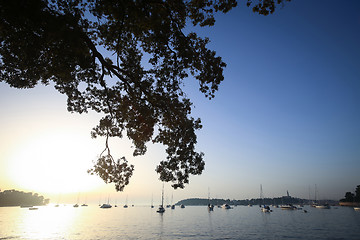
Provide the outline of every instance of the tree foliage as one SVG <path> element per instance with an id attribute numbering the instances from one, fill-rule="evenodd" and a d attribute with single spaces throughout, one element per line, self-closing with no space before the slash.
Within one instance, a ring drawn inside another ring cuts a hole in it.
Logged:
<path id="1" fill-rule="evenodd" d="M 123 157 L 116 160 L 112 157 L 108 143 L 109 137 L 122 137 L 126 135 L 134 145 L 133 156 L 142 155 L 147 151 L 146 142 L 165 144 L 167 156 L 156 168 L 162 181 L 171 181 L 174 188 L 183 188 L 191 174 L 201 174 L 204 168 L 204 154 L 195 150 L 197 140 L 195 131 L 202 127 L 200 119 L 191 117 L 192 104 L 183 91 L 183 80 L 191 76 L 199 83 L 199 90 L 209 99 L 213 98 L 223 78 L 223 70 L 226 65 L 214 51 L 207 48 L 209 38 L 201 38 L 194 32 L 185 33 L 186 25 L 212 26 L 215 22 L 214 13 L 219 12 L 226 13 L 237 5 L 236 0 L 199 0 L 175 1 L 113 0 L 0 0 L 0 80 L 16 88 L 32 88 L 41 83 L 47 85 L 51 83 L 61 94 L 66 94 L 68 111 L 82 113 L 92 110 L 104 114 L 98 125 L 93 128 L 92 137 L 106 137 L 105 149 L 100 155 L 93 168 L 88 171 L 92 174 L 97 174 L 106 182 L 115 182 L 117 190 L 123 190 L 135 168 Z M 276 6 L 290 0 L 259 0 L 255 1 L 247 0 L 247 5 L 253 7 L 253 11 L 263 15 L 267 15 L 274 12 Z"/>
<path id="2" fill-rule="evenodd" d="M 355 193 L 350 192 L 346 192 L 345 195 L 345 197 L 339 201 L 346 202 L 360 202 L 360 185 L 357 185 L 356 190 L 355 188 Z"/>
<path id="3" fill-rule="evenodd" d="M 360 202 L 360 185 L 357 185 L 355 192 L 355 198 L 353 199 L 357 202 Z"/>

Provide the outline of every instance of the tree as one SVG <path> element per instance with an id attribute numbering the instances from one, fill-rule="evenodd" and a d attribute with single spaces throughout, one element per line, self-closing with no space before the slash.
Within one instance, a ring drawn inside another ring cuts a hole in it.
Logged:
<path id="1" fill-rule="evenodd" d="M 353 202 L 354 200 L 354 194 L 350 192 L 346 192 L 344 201 L 347 202 Z"/>
<path id="2" fill-rule="evenodd" d="M 360 202 L 360 186 L 359 184 L 356 188 L 355 193 L 355 199 L 353 199 L 357 202 Z"/>
<path id="3" fill-rule="evenodd" d="M 182 90 L 183 80 L 191 76 L 199 83 L 199 90 L 209 99 L 213 98 L 223 78 L 223 70 L 226 65 L 215 52 L 206 47 L 210 39 L 198 37 L 195 32 L 185 33 L 186 25 L 212 26 L 215 22 L 214 13 L 219 12 L 226 13 L 237 5 L 236 0 L 189 0 L 185 1 L 103 0 L 0 0 L 0 80 L 16 88 L 33 88 L 39 83 L 47 85 L 52 84 L 60 93 L 68 95 L 67 105 L 70 112 L 85 113 L 91 110 L 104 114 L 98 125 L 92 129 L 92 137 L 105 137 L 105 147 L 89 173 L 98 175 L 107 183 L 114 182 L 117 190 L 121 190 L 128 184 L 134 168 L 124 157 L 115 160 L 111 154 L 108 142 L 110 137 L 122 137 L 126 135 L 134 145 L 134 156 L 146 154 L 146 142 L 160 143 L 166 146 L 167 158 L 156 167 L 162 181 L 171 181 L 174 188 L 183 188 L 191 174 L 201 174 L 204 168 L 203 153 L 195 150 L 197 140 L 195 132 L 201 128 L 201 120 L 191 117 L 192 103 Z M 254 12 L 264 15 L 274 12 L 276 6 L 290 0 L 258 0 L 253 4 L 251 0 L 247 0 L 247 6 L 252 6 Z"/>

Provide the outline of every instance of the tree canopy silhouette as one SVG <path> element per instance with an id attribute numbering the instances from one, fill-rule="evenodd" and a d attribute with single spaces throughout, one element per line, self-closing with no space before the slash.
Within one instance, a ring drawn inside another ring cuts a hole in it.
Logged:
<path id="1" fill-rule="evenodd" d="M 167 156 L 156 168 L 162 181 L 171 181 L 174 188 L 183 188 L 191 174 L 201 174 L 204 168 L 204 154 L 195 150 L 197 140 L 195 131 L 202 127 L 200 119 L 191 116 L 192 104 L 183 91 L 183 80 L 191 76 L 199 83 L 199 90 L 209 99 L 213 98 L 223 78 L 223 70 L 226 65 L 214 51 L 207 48 L 209 38 L 201 38 L 194 32 L 185 32 L 186 25 L 211 26 L 215 23 L 214 13 L 219 12 L 226 13 L 237 5 L 236 0 L 176 0 L 172 1 L 154 0 L 150 1 L 134 0 L 0 0 L 0 80 L 16 88 L 33 88 L 39 83 L 47 85 L 51 83 L 61 93 L 67 95 L 67 107 L 70 112 L 85 113 L 91 110 L 104 114 L 98 125 L 93 128 L 91 137 L 105 136 L 105 148 L 89 172 L 98 175 L 107 183 L 114 182 L 117 190 L 121 190 L 128 184 L 134 168 L 123 156 L 117 160 L 112 157 L 108 143 L 110 137 L 122 137 L 126 135 L 134 145 L 133 156 L 142 155 L 147 151 L 146 142 L 165 144 Z M 274 12 L 276 6 L 290 0 L 247 0 L 247 6 L 252 6 L 254 12 L 264 15 Z"/>
<path id="2" fill-rule="evenodd" d="M 46 199 L 42 196 L 41 196 L 36 193 L 28 192 L 26 193 L 22 191 L 18 191 L 13 189 L 14 190 L 6 190 L 2 192 L 0 191 L 0 207 L 7 206 L 19 206 L 23 205 L 32 206 L 38 206 L 45 205 L 49 203 L 49 199 Z"/>

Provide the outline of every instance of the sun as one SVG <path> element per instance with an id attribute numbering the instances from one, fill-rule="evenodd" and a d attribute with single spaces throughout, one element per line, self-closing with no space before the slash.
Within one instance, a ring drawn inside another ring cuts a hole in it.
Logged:
<path id="1" fill-rule="evenodd" d="M 16 184 L 24 189 L 28 189 L 32 191 L 38 191 L 44 193 L 70 193 L 82 191 L 87 191 L 99 187 L 102 183 L 97 177 L 89 175 L 86 170 L 92 166 L 92 159 L 95 159 L 97 154 L 92 143 L 88 136 L 82 136 L 67 132 L 50 132 L 37 135 L 25 140 L 24 142 L 20 143 L 10 158 L 9 175 Z"/>

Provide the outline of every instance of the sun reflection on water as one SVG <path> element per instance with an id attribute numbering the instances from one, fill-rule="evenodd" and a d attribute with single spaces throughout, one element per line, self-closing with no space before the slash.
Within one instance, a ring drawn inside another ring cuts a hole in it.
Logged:
<path id="1" fill-rule="evenodd" d="M 38 210 L 28 210 L 24 215 L 21 223 L 19 227 L 22 229 L 18 232 L 22 232 L 25 239 L 60 239 L 67 238 L 69 236 L 74 224 L 79 216 L 81 211 L 76 211 L 71 206 L 53 207 L 39 207 Z"/>

